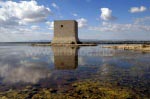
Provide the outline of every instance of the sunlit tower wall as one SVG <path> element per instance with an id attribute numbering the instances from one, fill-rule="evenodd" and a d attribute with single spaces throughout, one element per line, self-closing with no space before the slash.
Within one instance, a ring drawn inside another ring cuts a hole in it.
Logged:
<path id="1" fill-rule="evenodd" d="M 74 20 L 56 20 L 58 21 L 54 21 L 54 37 L 52 41 L 52 44 L 77 44 L 79 42 L 78 35 L 78 23 Z"/>

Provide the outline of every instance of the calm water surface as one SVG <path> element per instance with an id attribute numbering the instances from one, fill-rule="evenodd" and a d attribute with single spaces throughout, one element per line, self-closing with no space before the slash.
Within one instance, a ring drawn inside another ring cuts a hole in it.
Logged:
<path id="1" fill-rule="evenodd" d="M 35 86 L 38 88 L 54 88 L 58 90 L 60 89 L 64 90 L 68 88 L 71 83 L 79 81 L 83 81 L 87 79 L 92 80 L 97 80 L 102 82 L 106 82 L 112 84 L 117 84 L 118 86 L 122 86 L 137 91 L 140 95 L 144 94 L 149 95 L 150 93 L 150 53 L 146 53 L 129 51 L 117 50 L 102 48 L 102 45 L 97 46 L 93 47 L 82 47 L 78 48 L 72 47 L 36 47 L 24 45 L 20 46 L 0 46 L 0 91 L 7 91 L 11 89 L 20 89 L 28 85 Z"/>

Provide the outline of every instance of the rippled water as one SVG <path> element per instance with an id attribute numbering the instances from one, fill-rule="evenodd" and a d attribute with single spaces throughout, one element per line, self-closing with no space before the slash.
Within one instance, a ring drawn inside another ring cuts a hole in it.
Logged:
<path id="1" fill-rule="evenodd" d="M 20 89 L 28 85 L 35 86 L 39 88 L 46 88 L 65 89 L 69 88 L 69 85 L 74 82 L 81 81 L 88 79 L 93 80 L 97 80 L 102 82 L 106 82 L 112 84 L 117 84 L 117 86 L 123 86 L 139 92 L 139 94 L 150 94 L 150 53 L 146 53 L 129 51 L 117 50 L 102 48 L 102 45 L 91 47 L 78 47 L 80 48 L 72 47 L 43 47 L 35 46 L 37 47 L 29 46 L 25 46 L 0 46 L 0 91 L 6 91 L 12 89 Z"/>

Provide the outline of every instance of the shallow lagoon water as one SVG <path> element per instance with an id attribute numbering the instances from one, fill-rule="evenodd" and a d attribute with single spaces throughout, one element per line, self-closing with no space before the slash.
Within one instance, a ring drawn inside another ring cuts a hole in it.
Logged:
<path id="1" fill-rule="evenodd" d="M 23 90 L 29 86 L 37 90 L 37 91 L 44 88 L 53 90 L 51 92 L 57 94 L 61 93 L 66 94 L 72 90 L 74 90 L 74 87 L 72 87 L 72 84 L 83 82 L 99 82 L 102 84 L 106 84 L 114 86 L 121 88 L 127 88 L 127 90 L 133 91 L 135 95 L 138 95 L 138 97 L 145 97 L 145 99 L 148 99 L 150 92 L 150 53 L 146 53 L 130 51 L 118 50 L 103 48 L 101 47 L 104 45 L 100 45 L 91 47 L 81 47 L 77 48 L 73 47 L 44 47 L 23 45 L 21 46 L 0 46 L 0 89 L 1 93 L 8 92 L 11 90 Z"/>

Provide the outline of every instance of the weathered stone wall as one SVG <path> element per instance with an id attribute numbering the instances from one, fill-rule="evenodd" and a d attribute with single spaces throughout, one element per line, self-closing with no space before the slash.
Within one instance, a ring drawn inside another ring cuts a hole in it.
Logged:
<path id="1" fill-rule="evenodd" d="M 72 20 L 61 20 L 59 21 L 54 21 L 54 37 L 52 41 L 53 44 L 77 44 L 79 42 L 78 35 L 78 23 L 76 21 Z"/>

